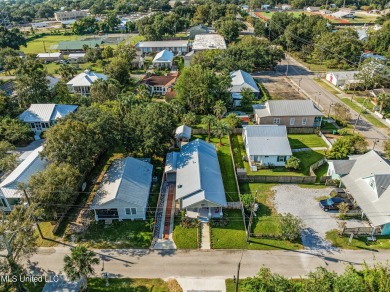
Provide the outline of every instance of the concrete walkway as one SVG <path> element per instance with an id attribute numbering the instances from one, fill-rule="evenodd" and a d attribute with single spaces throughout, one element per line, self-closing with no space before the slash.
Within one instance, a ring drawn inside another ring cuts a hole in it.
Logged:
<path id="1" fill-rule="evenodd" d="M 201 231 L 201 240 L 200 249 L 203 250 L 209 250 L 211 249 L 210 242 L 210 233 L 209 224 L 204 222 L 202 222 L 200 227 Z"/>
<path id="2" fill-rule="evenodd" d="M 204 291 L 221 292 L 225 292 L 226 288 L 225 279 L 224 279 L 220 277 L 200 278 L 187 277 L 185 278 L 178 278 L 176 279 L 184 291 Z"/>

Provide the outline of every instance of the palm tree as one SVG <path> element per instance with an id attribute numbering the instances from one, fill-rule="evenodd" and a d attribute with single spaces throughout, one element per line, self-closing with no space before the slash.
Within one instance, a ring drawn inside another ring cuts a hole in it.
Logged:
<path id="1" fill-rule="evenodd" d="M 72 66 L 65 64 L 61 64 L 59 68 L 56 71 L 56 73 L 60 75 L 63 80 L 68 81 L 76 75 L 77 73 L 76 69 Z"/>
<path id="2" fill-rule="evenodd" d="M 218 139 L 219 137 L 219 144 L 222 145 L 222 138 L 226 135 L 227 135 L 231 134 L 232 130 L 229 124 L 224 121 L 220 121 L 222 120 L 218 121 L 214 124 L 212 132 Z"/>
<path id="3" fill-rule="evenodd" d="M 88 288 L 88 276 L 95 274 L 93 266 L 99 264 L 99 260 L 96 255 L 93 251 L 89 251 L 85 245 L 80 245 L 75 247 L 71 248 L 71 254 L 64 257 L 64 261 L 65 263 L 64 267 L 64 271 L 69 279 L 72 281 L 75 281 L 80 279 L 84 282 L 82 284 L 84 288 Z"/>
<path id="4" fill-rule="evenodd" d="M 213 126 L 216 121 L 216 118 L 212 115 L 207 115 L 202 118 L 202 123 L 207 124 L 208 136 L 208 142 L 210 142 L 211 130 L 212 124 Z"/>
<path id="5" fill-rule="evenodd" d="M 380 113 L 382 113 L 383 107 L 383 105 L 387 103 L 390 99 L 390 95 L 385 93 L 380 93 L 376 98 L 377 102 L 380 106 L 379 114 Z"/>
<path id="6" fill-rule="evenodd" d="M 215 104 L 213 108 L 214 112 L 214 113 L 217 117 L 220 120 L 227 111 L 227 109 L 224 102 L 222 100 L 218 100 Z"/>

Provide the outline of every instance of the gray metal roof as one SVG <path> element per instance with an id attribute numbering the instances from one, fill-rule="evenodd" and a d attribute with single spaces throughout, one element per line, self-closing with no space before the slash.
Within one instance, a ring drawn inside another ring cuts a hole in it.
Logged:
<path id="1" fill-rule="evenodd" d="M 338 81 L 353 80 L 355 80 L 355 75 L 359 73 L 359 71 L 339 71 L 335 72 L 330 72 L 327 74 L 332 74 Z"/>
<path id="2" fill-rule="evenodd" d="M 162 48 L 181 47 L 188 47 L 188 40 L 172 40 L 170 41 L 142 41 L 138 42 L 135 46 L 137 48 L 150 48 L 148 47 L 155 48 L 153 47 Z"/>
<path id="3" fill-rule="evenodd" d="M 357 160 L 333 160 L 328 162 L 332 162 L 336 173 L 340 175 L 344 175 L 349 173 L 351 170 L 356 161 Z"/>
<path id="4" fill-rule="evenodd" d="M 376 151 L 373 150 L 357 158 L 356 161 L 349 174 L 341 178 L 343 183 L 366 215 L 375 226 L 379 226 L 390 222 L 390 166 L 387 161 L 382 158 Z M 369 183 L 370 179 L 374 179 L 376 184 L 372 188 Z"/>
<path id="5" fill-rule="evenodd" d="M 116 205 L 119 207 L 124 207 L 128 203 L 145 208 L 148 202 L 152 178 L 153 165 L 149 163 L 128 156 L 127 158 L 115 160 L 111 165 L 105 175 L 101 183 L 91 206 L 91 209 L 102 207 L 107 203 L 111 202 L 111 206 Z"/>
<path id="6" fill-rule="evenodd" d="M 154 63 L 157 62 L 172 62 L 174 57 L 174 54 L 172 52 L 165 49 L 164 50 L 158 53 L 157 53 L 152 62 Z"/>
<path id="7" fill-rule="evenodd" d="M 178 152 L 169 152 L 168 154 L 167 152 L 165 166 L 164 172 L 176 172 L 177 160 L 179 156 L 180 153 Z"/>
<path id="8" fill-rule="evenodd" d="M 235 93 L 241 93 L 241 92 L 244 88 L 248 88 L 253 92 L 259 93 L 259 89 L 256 83 L 253 78 L 250 74 L 246 72 L 241 70 L 237 70 L 230 73 L 230 76 L 232 80 L 231 85 L 233 86 L 230 88 L 230 92 Z"/>
<path id="9" fill-rule="evenodd" d="M 249 151 L 248 155 L 263 155 L 268 156 L 272 155 L 285 156 L 291 156 L 292 154 L 291 148 L 288 140 L 286 126 L 282 125 L 249 125 L 244 127 L 243 131 L 245 136 L 247 153 Z"/>
<path id="10" fill-rule="evenodd" d="M 25 122 L 47 122 L 54 121 L 65 116 L 70 113 L 75 111 L 79 107 L 76 105 L 50 104 L 31 104 L 29 108 L 20 115 L 19 114 L 19 119 Z"/>
<path id="11" fill-rule="evenodd" d="M 220 168 L 218 158 L 215 147 L 211 144 L 199 139 L 197 139 L 188 143 L 182 147 L 177 162 L 176 199 L 183 199 L 182 207 L 188 207 L 205 200 L 223 207 L 227 205 L 224 187 Z"/>
<path id="12" fill-rule="evenodd" d="M 311 100 L 272 100 L 266 102 L 264 107 L 261 109 L 255 109 L 255 113 L 260 117 L 273 116 L 273 117 L 294 116 L 323 116 L 322 112 L 319 110 Z"/>
<path id="13" fill-rule="evenodd" d="M 225 40 L 221 35 L 217 34 L 198 34 L 200 35 L 196 35 L 193 44 L 193 50 L 197 51 L 198 50 L 220 49 L 226 49 L 226 45 Z"/>

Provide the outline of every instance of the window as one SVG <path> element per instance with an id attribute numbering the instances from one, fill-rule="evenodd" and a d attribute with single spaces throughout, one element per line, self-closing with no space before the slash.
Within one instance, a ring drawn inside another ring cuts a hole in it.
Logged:
<path id="1" fill-rule="evenodd" d="M 4 198 L 1 198 L 1 201 L 0 201 L 3 207 L 7 207 L 7 204 Z"/>
<path id="2" fill-rule="evenodd" d="M 131 214 L 134 215 L 138 212 L 137 211 L 136 208 L 131 208 Z"/>
<path id="3" fill-rule="evenodd" d="M 308 118 L 304 117 L 302 119 L 302 125 L 306 125 L 307 121 L 307 119 Z"/>
<path id="4" fill-rule="evenodd" d="M 277 158 L 277 162 L 285 162 L 286 160 L 286 156 L 278 156 Z"/>
<path id="5" fill-rule="evenodd" d="M 126 215 L 130 215 L 130 208 L 125 208 Z"/>
<path id="6" fill-rule="evenodd" d="M 273 123 L 274 124 L 280 124 L 280 118 L 274 118 Z"/>
<path id="7" fill-rule="evenodd" d="M 294 125 L 295 123 L 295 117 L 291 118 L 290 119 L 290 125 Z"/>
<path id="8" fill-rule="evenodd" d="M 35 123 L 31 123 L 31 128 L 35 129 Z"/>

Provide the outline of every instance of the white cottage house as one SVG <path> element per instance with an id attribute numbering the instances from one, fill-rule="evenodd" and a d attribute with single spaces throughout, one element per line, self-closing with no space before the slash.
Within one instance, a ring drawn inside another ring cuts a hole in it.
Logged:
<path id="1" fill-rule="evenodd" d="M 87 95 L 90 93 L 90 89 L 93 83 L 99 79 L 107 80 L 108 78 L 106 75 L 98 73 L 93 72 L 89 70 L 85 70 L 85 71 L 79 74 L 69 81 L 67 84 L 69 91 L 73 93 L 77 93 L 83 95 Z"/>

